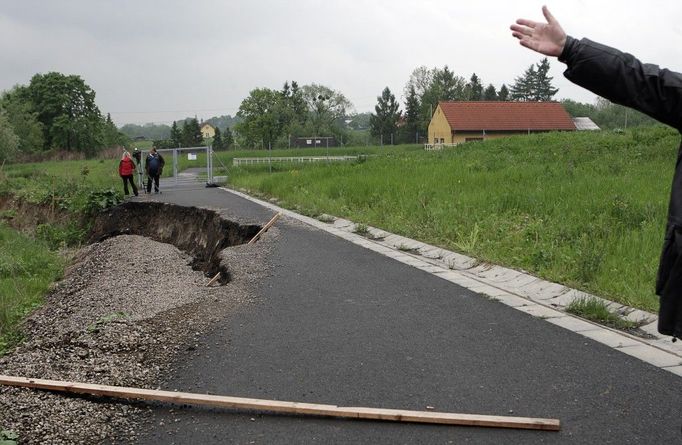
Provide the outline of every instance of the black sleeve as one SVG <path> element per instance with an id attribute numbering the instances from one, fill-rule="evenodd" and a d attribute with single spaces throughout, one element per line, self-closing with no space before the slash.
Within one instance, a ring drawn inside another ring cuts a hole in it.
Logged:
<path id="1" fill-rule="evenodd" d="M 562 54 L 558 59 L 568 65 L 563 75 L 571 81 L 615 103 L 633 108 L 677 129 L 682 129 L 682 74 L 659 68 L 657 65 L 643 63 L 633 56 L 610 47 L 585 39 L 578 40 L 568 36 Z"/>

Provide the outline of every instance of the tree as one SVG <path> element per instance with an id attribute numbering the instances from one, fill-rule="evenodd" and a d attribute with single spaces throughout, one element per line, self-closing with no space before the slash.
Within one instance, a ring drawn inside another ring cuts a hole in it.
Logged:
<path id="1" fill-rule="evenodd" d="M 185 147 L 191 147 L 200 146 L 203 142 L 203 136 L 197 118 L 195 117 L 186 120 L 183 126 L 182 131 L 182 145 Z"/>
<path id="2" fill-rule="evenodd" d="M 405 125 L 403 128 L 403 140 L 406 142 L 411 142 L 418 143 L 418 135 L 421 128 L 420 109 L 420 105 L 416 90 L 412 85 L 408 89 L 405 104 Z"/>
<path id="3" fill-rule="evenodd" d="M 553 97 L 559 90 L 551 86 L 552 77 L 548 76 L 549 66 L 549 60 L 545 58 L 535 65 L 531 65 L 522 76 L 516 78 L 515 83 L 511 88 L 511 96 L 513 100 L 524 101 L 551 101 Z"/>
<path id="4" fill-rule="evenodd" d="M 4 93 L 0 99 L 0 112 L 4 111 L 7 119 L 12 127 L 15 134 L 19 140 L 18 150 L 25 153 L 39 151 L 43 149 L 44 144 L 43 127 L 37 118 L 37 114 L 32 108 L 32 103 L 21 100 L 20 95 L 15 94 L 18 87 Z"/>
<path id="5" fill-rule="evenodd" d="M 173 121 L 170 132 L 170 139 L 173 143 L 175 148 L 176 147 L 180 147 L 182 145 L 183 139 L 182 131 L 178 128 L 177 123 Z"/>
<path id="6" fill-rule="evenodd" d="M 511 87 L 510 91 L 512 100 L 519 101 L 532 101 L 534 97 L 535 85 L 537 73 L 533 64 L 524 73 L 522 76 L 516 78 L 514 83 Z"/>
<path id="7" fill-rule="evenodd" d="M 280 137 L 282 128 L 280 118 L 278 114 L 280 110 L 279 103 L 280 94 L 276 91 L 266 88 L 259 88 L 251 91 L 248 97 L 241 102 L 237 115 L 242 121 L 235 125 L 235 129 L 239 134 L 241 144 L 253 147 L 258 146 L 267 147 L 275 142 Z"/>
<path id="8" fill-rule="evenodd" d="M 492 84 L 489 84 L 483 93 L 483 100 L 488 101 L 496 101 L 498 100 L 498 96 L 497 92 L 495 88 Z"/>
<path id="9" fill-rule="evenodd" d="M 477 75 L 473 73 L 468 84 L 466 85 L 464 94 L 466 99 L 470 101 L 478 101 L 482 100 L 483 96 L 483 86 L 480 80 Z"/>
<path id="10" fill-rule="evenodd" d="M 114 123 L 109 112 L 107 115 L 102 129 L 103 133 L 103 143 L 105 147 L 123 146 L 127 144 L 128 138 L 122 133 L 118 129 Z"/>
<path id="11" fill-rule="evenodd" d="M 396 143 L 396 136 L 397 124 L 400 117 L 399 104 L 395 99 L 395 97 L 387 86 L 382 92 L 381 96 L 377 97 L 377 104 L 375 107 L 375 113 L 370 118 L 370 131 L 373 136 L 382 137 L 382 141 L 388 141 L 389 136 L 392 143 Z"/>
<path id="12" fill-rule="evenodd" d="M 342 134 L 344 125 L 344 120 L 348 113 L 353 107 L 351 103 L 343 94 L 323 85 L 311 84 L 302 87 L 302 94 L 308 108 L 308 116 L 307 129 L 312 132 L 311 136 L 330 135 L 338 135 Z"/>
<path id="13" fill-rule="evenodd" d="M 0 112 L 0 162 L 4 163 L 5 161 L 12 160 L 18 150 L 19 144 L 19 139 L 14 132 L 11 125 L 4 112 Z"/>
<path id="14" fill-rule="evenodd" d="M 231 149 L 234 144 L 234 139 L 232 133 L 232 132 L 229 127 L 227 127 L 224 132 L 222 137 L 223 141 L 223 145 L 224 149 Z"/>
<path id="15" fill-rule="evenodd" d="M 498 100 L 501 101 L 508 101 L 510 96 L 509 90 L 505 84 L 502 84 L 498 93 Z"/>
<path id="16" fill-rule="evenodd" d="M 221 133 L 219 128 L 215 127 L 215 134 L 213 138 L 212 147 L 213 149 L 219 151 L 225 149 Z"/>
<path id="17" fill-rule="evenodd" d="M 55 147 L 86 152 L 91 152 L 103 145 L 101 128 L 104 123 L 100 111 L 95 103 L 95 93 L 77 74 L 68 76 L 55 72 L 44 74 L 37 74 L 32 77 L 30 84 L 19 93 L 29 101 L 37 115 L 38 121 L 42 123 L 44 131 L 44 149 Z"/>
<path id="18" fill-rule="evenodd" d="M 539 101 L 552 101 L 554 95 L 556 95 L 559 90 L 553 87 L 551 82 L 554 79 L 548 75 L 550 67 L 549 61 L 547 58 L 543 58 L 541 62 L 537 64 L 537 67 L 535 83 L 535 95 L 534 100 Z"/>

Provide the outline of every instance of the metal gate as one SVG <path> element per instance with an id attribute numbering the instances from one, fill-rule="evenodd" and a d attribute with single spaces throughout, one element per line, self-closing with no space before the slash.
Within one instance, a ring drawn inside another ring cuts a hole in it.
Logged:
<path id="1" fill-rule="evenodd" d="M 160 180 L 160 189 L 175 189 L 175 190 L 196 188 L 214 185 L 213 168 L 213 152 L 210 146 L 202 146 L 200 147 L 189 147 L 162 149 L 157 149 L 157 152 L 165 159 L 164 172 Z M 146 173 L 146 163 L 150 150 L 141 150 L 141 161 L 138 167 L 138 183 L 141 191 L 146 191 L 148 180 Z M 185 155 L 187 156 L 186 168 L 180 173 L 180 158 Z M 172 177 L 167 174 L 169 168 L 172 168 Z"/>

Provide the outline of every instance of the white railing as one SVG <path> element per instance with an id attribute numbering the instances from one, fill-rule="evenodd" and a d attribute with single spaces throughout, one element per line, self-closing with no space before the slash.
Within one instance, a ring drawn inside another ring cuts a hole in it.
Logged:
<path id="1" fill-rule="evenodd" d="M 304 156 L 300 157 L 266 157 L 244 158 L 233 158 L 233 166 L 268 163 L 272 162 L 289 163 L 320 162 L 329 162 L 352 161 L 358 160 L 360 156 Z"/>
<path id="2" fill-rule="evenodd" d="M 428 151 L 435 150 L 441 150 L 444 148 L 457 146 L 459 144 L 453 143 L 444 143 L 430 144 L 426 143 L 428 144 L 424 144 L 424 149 Z"/>

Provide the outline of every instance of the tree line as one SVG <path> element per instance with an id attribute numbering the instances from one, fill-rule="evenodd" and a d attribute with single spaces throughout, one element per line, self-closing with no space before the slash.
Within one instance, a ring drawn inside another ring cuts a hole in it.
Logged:
<path id="1" fill-rule="evenodd" d="M 95 93 L 80 76 L 50 72 L 46 74 L 35 74 L 28 85 L 18 85 L 0 95 L 0 161 L 11 160 L 23 154 L 39 153 L 57 149 L 82 153 L 89 157 L 105 148 L 126 144 L 127 138 L 118 131 L 109 114 L 104 116 L 95 103 Z"/>
<path id="2" fill-rule="evenodd" d="M 475 72 L 467 79 L 454 73 L 447 65 L 442 68 L 417 67 L 411 74 L 403 90 L 401 105 L 387 86 L 379 95 L 373 113 L 355 113 L 353 105 L 341 92 L 320 84 L 300 85 L 295 81 L 286 81 L 281 89 L 256 88 L 242 101 L 235 117 L 225 116 L 214 117 L 207 120 L 216 130 L 215 137 L 210 141 L 215 149 L 228 149 L 236 146 L 247 148 L 280 148 L 290 146 L 292 138 L 332 136 L 340 143 L 356 145 L 375 144 L 420 143 L 426 139 L 428 125 L 439 101 L 551 101 L 558 92 L 549 75 L 549 62 L 546 58 L 532 65 L 509 86 L 503 84 L 498 88 L 491 84 L 486 84 Z M 0 94 L 0 162 L 14 159 L 22 154 L 43 153 L 53 150 L 65 150 L 91 156 L 108 147 L 129 146 L 131 138 L 141 135 L 153 140 L 159 148 L 196 146 L 206 144 L 196 117 L 173 122 L 172 126 L 148 124 L 142 126 L 128 124 L 117 130 L 109 114 L 103 115 L 95 103 L 95 93 L 80 76 L 51 72 L 33 75 L 28 85 L 18 85 Z M 654 120 L 644 115 L 601 99 L 594 104 L 584 104 L 567 99 L 562 102 L 571 116 L 588 116 L 603 129 L 655 124 Z"/>

